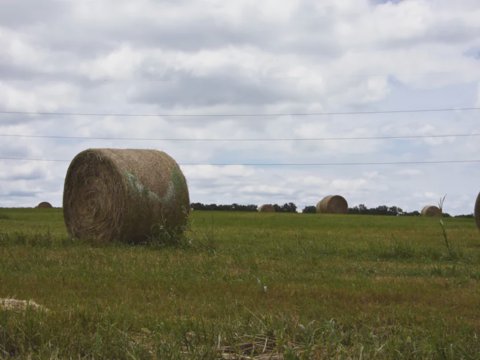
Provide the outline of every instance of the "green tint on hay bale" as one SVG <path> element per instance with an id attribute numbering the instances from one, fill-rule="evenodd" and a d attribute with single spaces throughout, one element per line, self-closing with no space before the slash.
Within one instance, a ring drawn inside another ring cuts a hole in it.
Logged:
<path id="1" fill-rule="evenodd" d="M 421 214 L 423 216 L 431 217 L 438 216 L 442 216 L 442 211 L 439 207 L 432 205 L 427 205 L 422 209 Z"/>
<path id="2" fill-rule="evenodd" d="M 259 212 L 275 212 L 275 207 L 271 204 L 262 204 L 258 209 Z"/>
<path id="3" fill-rule="evenodd" d="M 53 208 L 53 206 L 48 202 L 41 202 L 35 207 L 38 208 L 43 208 L 41 209 L 49 208 Z"/>
<path id="4" fill-rule="evenodd" d="M 475 221 L 478 229 L 480 229 L 480 192 L 477 196 L 475 204 L 474 213 Z"/>
<path id="5" fill-rule="evenodd" d="M 190 206 L 188 188 L 184 175 L 175 160 L 165 153 L 157 150 L 123 149 L 89 149 L 80 153 L 72 160 L 66 175 L 63 198 L 63 208 L 65 221 L 69 234 L 75 238 L 106 242 L 114 240 L 129 242 L 143 242 L 160 230 L 176 236 L 182 232 L 186 224 Z"/>
<path id="6" fill-rule="evenodd" d="M 317 203 L 316 208 L 317 213 L 343 214 L 348 213 L 348 204 L 346 199 L 339 195 L 329 195 L 324 198 L 319 202 Z"/>

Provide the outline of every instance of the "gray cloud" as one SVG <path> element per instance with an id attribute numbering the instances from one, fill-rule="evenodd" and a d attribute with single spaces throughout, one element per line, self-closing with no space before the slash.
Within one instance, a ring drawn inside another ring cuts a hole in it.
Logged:
<path id="1" fill-rule="evenodd" d="M 417 0 L 405 1 L 284 1 L 281 6 L 272 0 L 259 3 L 212 1 L 207 3 L 192 1 L 56 1 L 6 0 L 0 14 L 0 110 L 54 112 L 153 114 L 157 113 L 200 114 L 340 112 L 397 109 L 460 107 L 478 106 L 480 76 L 478 72 L 478 60 L 480 12 L 476 1 Z M 432 166 L 259 168 L 243 167 L 185 167 L 193 201 L 250 203 L 295 202 L 300 206 L 311 205 L 329 193 L 343 193 L 352 205 L 359 203 L 397 205 L 412 211 L 446 193 L 453 213 L 470 212 L 480 173 L 473 165 Z M 37 134 L 78 136 L 178 138 L 270 138 L 368 136 L 480 132 L 476 112 L 451 112 L 443 113 L 269 117 L 202 117 L 196 118 L 26 115 L 0 114 L 0 134 Z M 163 149 L 183 163 L 302 163 L 474 159 L 480 151 L 477 138 L 448 139 L 291 142 L 195 142 L 80 140 L 0 137 L 0 157 L 68 159 L 87 147 L 135 147 Z M 33 205 L 43 198 L 60 205 L 66 163 L 0 161 L 0 204 L 10 206 Z"/>
<path id="2" fill-rule="evenodd" d="M 17 197 L 30 198 L 35 197 L 38 192 L 34 191 L 11 191 L 6 194 L 5 195 L 5 196 L 10 197 Z"/>
<path id="3" fill-rule="evenodd" d="M 63 1 L 53 0 L 43 0 L 40 2 L 29 0 L 6 0 L 2 2 L 2 10 L 0 13 L 0 24 L 13 28 L 31 28 L 39 24 L 44 24 L 50 22 L 56 18 L 65 16 L 68 9 L 67 3 Z"/>
<path id="4" fill-rule="evenodd" d="M 151 83 L 144 86 L 132 100 L 141 103 L 150 103 L 158 105 L 163 108 L 173 108 L 187 103 L 193 106 L 207 106 L 228 105 L 232 104 L 239 105 L 260 106 L 271 103 L 289 100 L 289 94 L 279 88 L 265 86 L 265 84 L 257 83 L 232 76 L 212 76 L 204 79 L 193 77 L 178 77 L 171 83 L 167 83 L 163 86 L 159 86 Z"/>

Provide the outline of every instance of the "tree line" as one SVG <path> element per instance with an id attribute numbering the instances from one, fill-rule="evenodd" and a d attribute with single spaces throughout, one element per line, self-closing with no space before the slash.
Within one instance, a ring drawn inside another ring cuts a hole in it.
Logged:
<path id="1" fill-rule="evenodd" d="M 403 211 L 400 207 L 381 205 L 376 207 L 370 208 L 363 204 L 360 204 L 348 209 L 348 214 L 375 215 L 398 216 L 419 216 L 420 212 L 415 210 L 410 212 Z M 191 204 L 191 209 L 196 210 L 219 211 L 231 211 L 254 212 L 258 211 L 258 206 L 253 204 L 244 205 L 235 203 L 231 204 L 205 204 L 198 202 Z M 282 205 L 272 204 L 276 212 L 289 213 L 297 213 L 297 207 L 294 203 L 290 202 Z M 300 212 L 307 214 L 311 214 L 316 213 L 316 206 L 307 206 Z M 473 217 L 473 214 L 468 214 L 466 215 L 459 215 L 454 217 Z M 443 217 L 450 217 L 449 213 L 444 213 Z"/>
<path id="2" fill-rule="evenodd" d="M 400 208 L 396 206 L 391 206 L 381 205 L 374 208 L 367 208 L 364 204 L 362 204 L 349 208 L 348 209 L 348 214 L 356 214 L 379 215 L 395 216 L 400 215 L 409 215 L 413 216 L 420 215 L 420 212 L 414 211 L 409 213 L 404 211 Z M 316 206 L 307 206 L 303 209 L 302 213 L 316 213 Z"/>
<path id="3" fill-rule="evenodd" d="M 234 203 L 230 205 L 205 204 L 200 203 L 191 203 L 191 209 L 196 210 L 224 211 L 244 211 L 248 212 L 249 211 L 253 212 L 258 210 L 258 206 L 253 204 L 246 205 L 242 205 Z M 282 205 L 272 204 L 276 212 L 280 212 L 297 213 L 297 207 L 294 203 L 286 203 Z"/>

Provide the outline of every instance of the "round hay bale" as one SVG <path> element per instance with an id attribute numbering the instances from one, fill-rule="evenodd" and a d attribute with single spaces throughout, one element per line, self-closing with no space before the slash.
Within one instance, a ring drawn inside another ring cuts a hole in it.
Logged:
<path id="1" fill-rule="evenodd" d="M 442 216 L 442 210 L 438 207 L 434 205 L 427 205 L 422 209 L 421 214 L 423 216 L 431 217 L 438 216 Z"/>
<path id="2" fill-rule="evenodd" d="M 275 207 L 271 204 L 262 204 L 258 209 L 259 212 L 275 212 Z"/>
<path id="3" fill-rule="evenodd" d="M 53 208 L 53 206 L 48 202 L 41 202 L 35 207 L 38 208 L 43 208 L 41 209 L 49 208 Z"/>
<path id="4" fill-rule="evenodd" d="M 480 192 L 477 196 L 475 204 L 474 213 L 475 221 L 478 229 L 480 229 Z"/>
<path id="5" fill-rule="evenodd" d="M 165 153 L 157 150 L 127 149 L 89 149 L 80 153 L 72 160 L 66 175 L 63 198 L 63 207 L 65 223 L 70 236 L 75 238 L 106 242 L 114 240 L 129 242 L 144 242 L 161 230 L 173 236 L 177 236 L 184 230 L 187 220 L 190 207 L 188 188 L 184 175 L 175 160 Z"/>
<path id="6" fill-rule="evenodd" d="M 317 213 L 343 214 L 348 214 L 348 204 L 345 198 L 339 195 L 329 195 L 324 198 L 319 202 L 317 203 L 316 207 Z"/>

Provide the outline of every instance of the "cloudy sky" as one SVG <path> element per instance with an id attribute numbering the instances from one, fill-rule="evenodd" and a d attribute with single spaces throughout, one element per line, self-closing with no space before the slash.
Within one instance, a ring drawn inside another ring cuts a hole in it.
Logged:
<path id="1" fill-rule="evenodd" d="M 0 207 L 33 206 L 44 200 L 61 207 L 64 177 L 70 160 L 79 152 L 91 147 L 154 148 L 166 151 L 180 163 L 187 178 L 192 202 L 257 204 L 294 202 L 301 209 L 330 194 L 343 194 L 351 205 L 395 205 L 412 212 L 447 195 L 444 209 L 451 214 L 471 213 L 480 187 L 480 163 L 410 164 L 414 162 L 480 160 L 480 109 L 480 84 L 480 6 L 477 0 L 416 0 L 394 1 L 350 0 L 233 0 L 134 0 L 1 0 L 0 23 Z M 470 135 L 466 136 L 433 137 L 429 135 Z M 388 139 L 378 137 L 411 137 L 424 137 Z M 402 111 L 436 109 L 443 111 Z M 403 164 L 363 164 L 382 162 Z"/>

